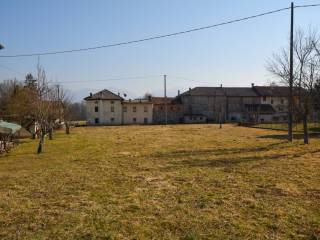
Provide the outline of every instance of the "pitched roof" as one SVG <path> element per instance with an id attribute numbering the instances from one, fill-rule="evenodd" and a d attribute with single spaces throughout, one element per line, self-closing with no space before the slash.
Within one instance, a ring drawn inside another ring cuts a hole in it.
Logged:
<path id="1" fill-rule="evenodd" d="M 283 86 L 254 86 L 254 88 L 258 95 L 263 96 L 284 97 L 287 97 L 289 94 L 289 87 Z"/>
<path id="2" fill-rule="evenodd" d="M 134 104 L 141 104 L 139 103 L 144 104 L 153 104 L 151 103 L 153 102 L 148 99 L 132 99 L 134 100 L 128 99 L 130 100 L 124 100 L 123 103 Z"/>
<path id="3" fill-rule="evenodd" d="M 98 92 L 94 94 L 89 94 L 91 95 L 85 98 L 83 99 L 87 101 L 92 100 L 123 100 L 123 98 L 118 95 L 117 95 L 106 89 L 103 90 Z"/>
<path id="4" fill-rule="evenodd" d="M 166 99 L 163 97 L 152 97 L 151 100 L 153 104 L 164 104 L 166 103 Z M 167 97 L 167 104 L 171 103 L 171 101 L 175 98 L 169 97 Z"/>
<path id="5" fill-rule="evenodd" d="M 202 96 L 223 96 L 236 97 L 240 96 L 245 97 L 256 97 L 257 93 L 251 88 L 247 87 L 196 87 L 182 94 L 183 95 Z"/>

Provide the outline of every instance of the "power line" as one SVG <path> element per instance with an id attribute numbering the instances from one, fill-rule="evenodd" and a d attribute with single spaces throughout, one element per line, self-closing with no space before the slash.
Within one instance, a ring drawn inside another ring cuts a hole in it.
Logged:
<path id="1" fill-rule="evenodd" d="M 89 51 L 104 48 L 108 48 L 126 45 L 143 42 L 153 40 L 169 37 L 180 35 L 212 28 L 235 23 L 252 19 L 280 12 L 291 9 L 287 7 L 275 10 L 254 15 L 237 19 L 224 22 L 216 24 L 191 29 L 183 31 L 167 34 L 155 36 L 150 37 L 136 40 L 126 41 L 112 44 L 108 44 L 97 46 L 84 48 L 65 50 L 57 51 L 53 51 L 33 53 L 22 54 L 12 55 L 4 55 L 0 56 L 0 58 L 7 58 L 28 57 L 35 56 L 52 55 L 70 53 L 76 52 Z M 307 5 L 300 5 L 294 7 L 296 8 L 301 8 L 316 7 L 320 6 L 320 4 L 311 4 Z"/>
<path id="2" fill-rule="evenodd" d="M 144 79 L 159 78 L 159 79 L 164 76 L 162 75 L 147 75 L 143 76 L 137 76 L 129 77 L 113 78 L 109 78 L 102 80 L 88 80 L 70 81 L 55 81 L 55 83 L 60 84 L 68 84 L 79 83 L 98 82 L 116 81 L 127 80 Z M 173 75 L 166 75 L 173 79 L 179 79 L 189 81 L 206 84 L 213 84 L 213 83 L 201 81 L 199 81 L 186 77 L 179 76 Z"/>
<path id="3" fill-rule="evenodd" d="M 308 4 L 306 5 L 298 5 L 293 7 L 296 8 L 305 8 L 312 7 L 316 7 L 320 6 L 320 4 Z"/>
<path id="4" fill-rule="evenodd" d="M 187 80 L 185 81 L 190 81 L 203 84 L 215 84 L 212 82 L 208 82 L 195 80 L 188 77 L 179 76 L 175 75 L 167 75 L 171 77 L 170 78 L 176 79 Z"/>
<path id="5" fill-rule="evenodd" d="M 55 81 L 55 83 L 62 84 L 67 84 L 80 83 L 97 82 L 115 81 L 126 80 L 143 79 L 145 79 L 159 77 L 159 78 L 163 76 L 161 75 L 147 75 L 143 76 L 138 76 L 130 77 L 114 78 L 110 78 L 103 80 L 86 80 L 80 81 L 82 80 L 76 81 Z"/>
<path id="6" fill-rule="evenodd" d="M 217 27 L 225 25 L 243 21 L 276 13 L 290 9 L 290 7 L 285 7 L 287 8 L 283 8 L 251 16 L 233 20 L 207 26 L 196 28 L 191 29 L 183 31 L 167 34 L 155 36 L 150 37 L 137 40 L 134 40 L 117 43 L 84 48 L 75 49 L 58 51 L 46 52 L 32 53 L 28 54 L 6 55 L 4 55 L 0 56 L 2 58 L 28 57 L 34 56 L 51 55 L 68 53 L 85 51 L 94 50 L 102 48 L 107 48 L 138 43 L 152 40 L 180 35 L 203 30 Z"/>
<path id="7" fill-rule="evenodd" d="M 1 68 L 5 69 L 18 74 L 24 76 L 25 76 L 25 74 L 21 72 L 15 70 L 9 67 L 2 65 L 0 65 Z"/>

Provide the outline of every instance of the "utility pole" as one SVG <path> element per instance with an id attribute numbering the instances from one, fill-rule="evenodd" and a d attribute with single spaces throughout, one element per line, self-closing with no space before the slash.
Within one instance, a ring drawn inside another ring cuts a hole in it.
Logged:
<path id="1" fill-rule="evenodd" d="M 291 143 L 293 140 L 293 41 L 294 21 L 294 4 L 295 3 L 291 2 L 291 17 L 290 36 L 290 67 L 289 86 L 289 107 L 288 126 L 288 139 Z"/>
<path id="2" fill-rule="evenodd" d="M 164 75 L 164 91 L 165 105 L 165 123 L 167 126 L 167 99 L 166 84 L 166 79 L 167 75 Z"/>

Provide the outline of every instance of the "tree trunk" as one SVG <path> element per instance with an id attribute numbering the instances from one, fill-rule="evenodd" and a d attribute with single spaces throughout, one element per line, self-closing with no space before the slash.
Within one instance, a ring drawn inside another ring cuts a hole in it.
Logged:
<path id="1" fill-rule="evenodd" d="M 304 144 L 309 144 L 309 140 L 308 125 L 308 121 L 307 117 L 308 119 L 308 115 L 306 112 L 303 117 L 303 124 L 304 140 Z"/>
<path id="2" fill-rule="evenodd" d="M 42 130 L 40 134 L 40 139 L 37 152 L 39 154 L 43 152 L 44 145 L 45 131 Z"/>
<path id="3" fill-rule="evenodd" d="M 66 122 L 65 125 L 66 134 L 70 134 L 70 126 L 68 122 Z"/>
<path id="4" fill-rule="evenodd" d="M 50 126 L 49 131 L 49 140 L 53 140 L 53 128 L 54 127 Z"/>

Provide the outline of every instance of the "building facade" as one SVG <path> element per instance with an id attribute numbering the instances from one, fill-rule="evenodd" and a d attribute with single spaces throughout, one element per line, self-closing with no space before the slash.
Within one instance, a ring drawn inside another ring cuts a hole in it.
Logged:
<path id="1" fill-rule="evenodd" d="M 105 89 L 97 93 L 92 94 L 84 99 L 86 103 L 87 119 L 87 123 L 91 125 L 110 125 L 133 124 L 151 124 L 153 120 L 153 116 L 152 103 L 150 100 L 125 100 L 120 96 L 115 94 L 110 91 Z"/>
<path id="2" fill-rule="evenodd" d="M 143 99 L 140 99 L 136 100 L 131 100 L 123 101 L 122 104 L 122 108 L 123 124 L 152 124 L 153 120 L 153 105 L 151 101 L 149 100 Z"/>
<path id="3" fill-rule="evenodd" d="M 169 124 L 173 124 L 182 123 L 184 122 L 184 115 L 183 106 L 180 101 L 179 97 L 174 98 L 154 97 L 152 97 L 151 100 L 153 104 L 153 123 L 156 124 L 165 124 L 167 120 L 168 125 Z"/>
<path id="4" fill-rule="evenodd" d="M 250 87 L 196 87 L 185 92 L 173 98 L 155 97 L 150 97 L 146 99 L 125 100 L 119 95 L 113 93 L 107 90 L 100 91 L 85 98 L 87 113 L 87 123 L 92 124 L 114 125 L 127 124 L 156 124 L 199 123 L 240 122 L 251 122 L 255 123 L 264 122 L 283 122 L 287 121 L 288 109 L 288 95 L 289 91 L 288 87 L 272 86 L 252 86 Z"/>
<path id="5" fill-rule="evenodd" d="M 194 119 L 194 123 L 198 118 L 200 123 L 205 118 L 207 122 L 268 122 L 275 121 L 279 122 L 287 120 L 288 110 L 288 103 L 287 98 L 289 89 L 287 87 L 273 86 L 253 86 L 246 88 L 241 88 L 237 87 L 233 88 L 225 87 L 197 87 L 189 90 L 179 96 L 181 102 L 183 106 L 183 114 L 189 118 L 189 120 Z M 198 116 L 203 116 L 202 118 Z"/>

